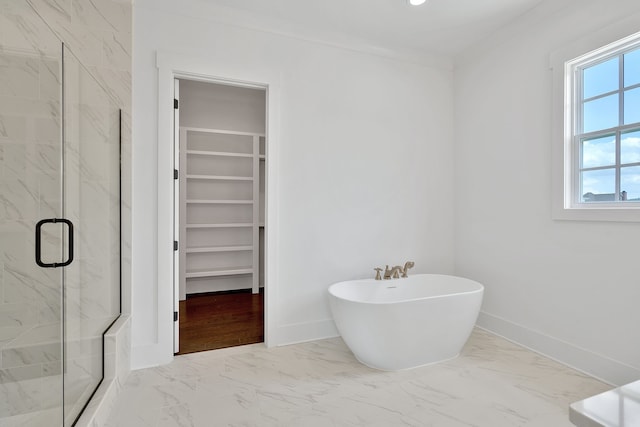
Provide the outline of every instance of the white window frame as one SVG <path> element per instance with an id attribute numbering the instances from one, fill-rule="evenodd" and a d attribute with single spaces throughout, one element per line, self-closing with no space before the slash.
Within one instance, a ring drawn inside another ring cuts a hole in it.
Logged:
<path id="1" fill-rule="evenodd" d="M 580 171 L 579 167 L 580 151 L 579 137 L 583 135 L 578 134 L 580 113 L 576 111 L 580 107 L 582 88 L 581 70 L 626 52 L 640 47 L 640 32 L 622 38 L 614 30 L 613 34 L 598 34 L 551 54 L 551 67 L 553 74 L 554 97 L 552 151 L 553 163 L 552 167 L 553 177 L 553 219 L 571 220 L 640 222 L 640 202 L 583 202 L 579 193 L 580 185 Z M 637 126 L 618 126 L 607 133 L 620 132 Z M 620 168 L 619 153 L 616 157 L 616 168 Z"/>

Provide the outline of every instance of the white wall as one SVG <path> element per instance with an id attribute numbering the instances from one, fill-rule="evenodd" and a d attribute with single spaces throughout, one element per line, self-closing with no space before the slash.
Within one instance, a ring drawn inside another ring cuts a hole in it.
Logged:
<path id="1" fill-rule="evenodd" d="M 180 126 L 196 127 L 260 133 L 265 134 L 265 91 L 260 89 L 238 87 L 191 80 L 180 79 Z"/>
<path id="2" fill-rule="evenodd" d="M 551 216 L 551 144 L 563 141 L 551 141 L 552 112 L 552 77 L 549 68 L 549 55 L 557 49 L 588 36 L 608 25 L 626 25 L 630 33 L 640 31 L 640 3 L 635 0 L 609 1 L 563 1 L 568 7 L 546 15 L 539 10 L 522 18 L 460 58 L 455 70 L 456 272 L 484 283 L 487 289 L 479 323 L 487 328 L 614 383 L 621 383 L 640 378 L 640 341 L 638 337 L 640 289 L 638 270 L 640 231 L 639 223 L 618 223 L 554 221 Z"/>
<path id="3" fill-rule="evenodd" d="M 448 69 L 423 66 L 350 50 L 221 24 L 185 15 L 165 2 L 141 0 L 135 2 L 134 122 L 133 284 L 133 368 L 161 363 L 163 356 L 152 351 L 158 340 L 158 320 L 171 314 L 158 312 L 157 297 L 156 227 L 157 203 L 157 87 L 156 51 L 178 52 L 218 64 L 231 64 L 235 67 L 261 67 L 279 76 L 280 132 L 278 170 L 279 252 L 275 255 L 280 279 L 277 288 L 275 307 L 278 344 L 319 338 L 336 333 L 328 308 L 325 291 L 331 283 L 352 278 L 373 277 L 375 267 L 415 260 L 415 272 L 453 273 L 453 115 L 452 72 Z M 194 9 L 195 0 L 179 3 L 182 10 Z"/>

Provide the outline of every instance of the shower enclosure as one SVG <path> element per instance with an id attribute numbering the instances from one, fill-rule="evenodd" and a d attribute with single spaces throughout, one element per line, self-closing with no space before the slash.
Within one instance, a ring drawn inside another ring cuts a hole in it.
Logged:
<path id="1" fill-rule="evenodd" d="M 28 425 L 73 426 L 103 378 L 103 334 L 120 314 L 120 113 L 112 99 L 68 48 L 64 46 L 26 1 L 0 0 L 0 426 Z"/>

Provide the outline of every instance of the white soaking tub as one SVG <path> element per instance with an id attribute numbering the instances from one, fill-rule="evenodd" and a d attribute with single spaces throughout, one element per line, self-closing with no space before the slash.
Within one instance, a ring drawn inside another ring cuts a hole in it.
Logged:
<path id="1" fill-rule="evenodd" d="M 343 339 L 359 361 L 366 365 L 377 369 L 393 371 L 407 369 L 455 358 L 459 353 L 471 334 L 481 306 L 484 288 L 480 283 L 461 277 L 433 274 L 417 274 L 404 278 L 385 280 L 366 279 L 340 282 L 329 286 L 329 298 L 334 320 Z"/>

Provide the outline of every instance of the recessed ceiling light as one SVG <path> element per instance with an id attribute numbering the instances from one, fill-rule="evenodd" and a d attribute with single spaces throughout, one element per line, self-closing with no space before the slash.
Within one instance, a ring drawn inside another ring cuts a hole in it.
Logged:
<path id="1" fill-rule="evenodd" d="M 426 2 L 428 0 L 408 0 L 408 3 L 413 6 L 421 5 L 422 4 Z"/>

